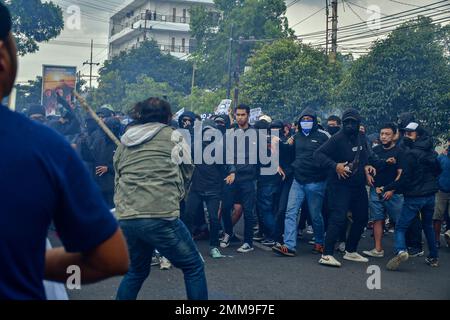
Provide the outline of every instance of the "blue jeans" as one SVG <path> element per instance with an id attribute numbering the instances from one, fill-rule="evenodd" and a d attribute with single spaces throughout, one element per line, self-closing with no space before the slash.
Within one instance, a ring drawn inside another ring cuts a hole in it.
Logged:
<path id="1" fill-rule="evenodd" d="M 146 218 L 144 219 L 120 220 L 119 222 L 127 241 L 130 257 L 130 265 L 129 270 L 122 280 L 117 293 L 116 300 L 135 300 L 143 283 L 149 275 L 151 266 L 152 254 L 155 248 L 176 267 L 183 271 L 187 295 L 188 300 L 208 300 L 207 284 L 204 269 L 204 262 L 188 230 L 182 221 L 178 219 L 172 220 Z"/>
<path id="2" fill-rule="evenodd" d="M 257 189 L 257 204 L 258 210 L 262 217 L 263 218 L 264 232 L 266 239 L 274 240 L 275 226 L 275 214 L 274 210 L 276 209 L 276 195 L 279 190 L 279 185 L 275 184 L 258 184 Z"/>
<path id="3" fill-rule="evenodd" d="M 422 228 L 426 237 L 429 249 L 429 256 L 433 258 L 438 258 L 438 252 L 433 229 L 433 224 L 432 220 L 435 206 L 435 195 L 425 197 L 405 197 L 402 211 L 396 225 L 394 239 L 395 237 L 395 249 L 397 253 L 400 251 L 406 251 L 407 249 L 405 238 L 405 234 L 409 226 L 416 216 L 420 210 L 421 216 Z"/>
<path id="4" fill-rule="evenodd" d="M 379 199 L 378 195 L 376 192 L 375 188 L 371 188 L 369 195 L 370 221 L 384 221 L 387 213 L 392 222 L 396 223 L 402 211 L 403 203 L 403 196 L 398 194 L 394 194 L 390 200 L 386 201 L 382 199 Z"/>
<path id="5" fill-rule="evenodd" d="M 326 187 L 326 182 L 322 182 L 305 184 L 301 184 L 294 179 L 289 194 L 288 203 L 286 213 L 285 221 L 284 244 L 291 250 L 296 250 L 297 230 L 297 220 L 298 214 L 304 200 L 306 199 L 311 217 L 315 240 L 316 244 L 324 244 L 324 225 L 321 211 Z"/>

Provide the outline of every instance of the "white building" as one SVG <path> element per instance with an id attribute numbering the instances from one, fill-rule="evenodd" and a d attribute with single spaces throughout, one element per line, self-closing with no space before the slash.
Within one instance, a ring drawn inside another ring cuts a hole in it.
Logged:
<path id="1" fill-rule="evenodd" d="M 189 10 L 192 5 L 203 5 L 212 10 L 214 6 L 213 0 L 131 0 L 120 6 L 115 14 L 111 16 L 110 20 L 109 41 L 109 58 L 116 56 L 121 52 L 135 48 L 146 39 L 154 39 L 162 51 L 169 53 L 179 58 L 184 58 L 188 55 L 193 42 L 190 35 L 190 15 Z"/>

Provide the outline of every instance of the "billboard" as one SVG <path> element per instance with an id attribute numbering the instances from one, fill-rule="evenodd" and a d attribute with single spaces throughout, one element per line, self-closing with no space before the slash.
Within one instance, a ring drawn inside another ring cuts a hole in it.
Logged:
<path id="1" fill-rule="evenodd" d="M 47 116 L 52 115 L 59 115 L 57 99 L 57 95 L 59 95 L 65 99 L 73 109 L 73 90 L 75 89 L 77 74 L 76 76 L 77 71 L 76 67 L 66 66 L 61 66 L 43 65 L 42 99 L 41 104 L 45 107 Z"/>

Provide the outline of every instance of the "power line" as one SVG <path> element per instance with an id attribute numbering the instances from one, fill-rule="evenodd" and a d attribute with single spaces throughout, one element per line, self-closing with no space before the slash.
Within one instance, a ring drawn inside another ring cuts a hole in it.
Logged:
<path id="1" fill-rule="evenodd" d="M 291 28 L 292 28 L 306 21 L 323 10 L 327 8 L 325 7 L 324 7 L 320 9 L 307 17 L 303 19 L 291 26 Z"/>

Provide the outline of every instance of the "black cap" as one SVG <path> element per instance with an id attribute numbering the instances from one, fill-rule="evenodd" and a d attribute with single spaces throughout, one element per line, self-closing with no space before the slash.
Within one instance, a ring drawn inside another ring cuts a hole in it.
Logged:
<path id="1" fill-rule="evenodd" d="M 5 40 L 8 36 L 10 32 L 12 27 L 12 23 L 11 18 L 9 11 L 6 7 L 1 1 L 0 4 L 0 40 Z"/>
<path id="2" fill-rule="evenodd" d="M 344 121 L 348 119 L 352 119 L 357 121 L 360 122 L 361 122 L 361 117 L 359 113 L 356 109 L 351 108 L 346 110 L 345 110 L 342 117 L 342 121 Z"/>

